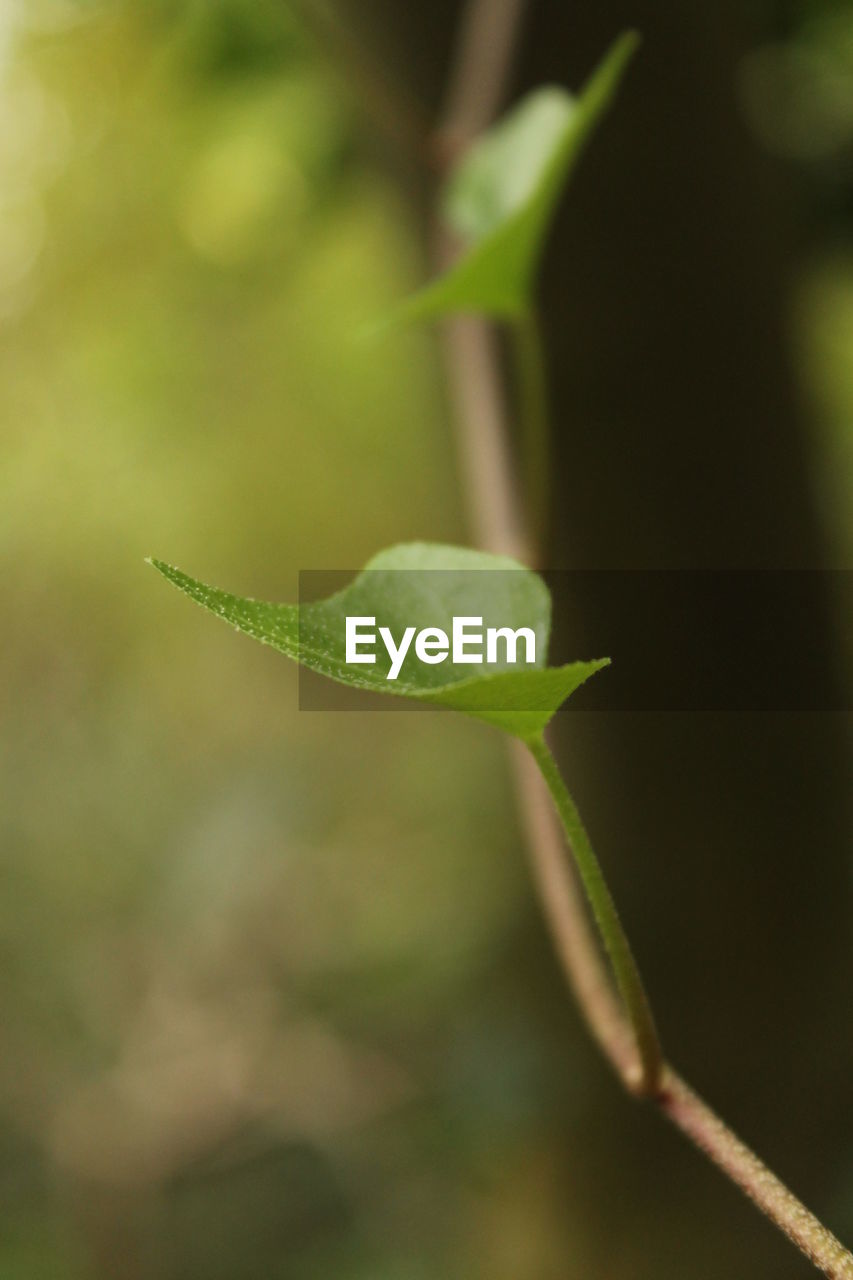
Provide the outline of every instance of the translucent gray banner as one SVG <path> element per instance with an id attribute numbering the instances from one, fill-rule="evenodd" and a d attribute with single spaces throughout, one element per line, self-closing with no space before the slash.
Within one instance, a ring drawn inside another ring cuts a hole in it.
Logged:
<path id="1" fill-rule="evenodd" d="M 571 695 L 565 711 L 676 712 L 848 712 L 853 710 L 853 572 L 849 571 L 546 571 L 542 575 L 553 599 L 547 665 L 608 657 L 612 663 Z M 465 668 L 469 679 L 497 670 L 526 670 L 524 637 L 519 637 L 516 664 L 510 664 L 503 637 L 497 642 L 497 665 L 486 663 L 487 627 L 527 626 L 538 634 L 537 667 L 546 657 L 536 595 L 518 601 L 513 571 L 392 570 L 389 588 L 395 603 L 389 631 L 393 650 L 400 645 L 407 597 L 413 602 L 412 639 L 397 678 L 403 687 L 418 663 L 415 647 L 420 630 L 435 629 L 447 632 L 447 657 L 415 673 L 436 685 L 462 675 L 453 665 L 450 615 L 482 619 L 482 664 Z M 300 666 L 299 703 L 301 710 L 411 710 L 416 703 L 338 684 Z M 305 570 L 299 575 L 300 606 L 311 606 L 347 588 L 358 576 L 358 571 Z M 393 662 L 378 634 L 383 622 L 381 609 L 357 616 L 375 617 L 375 627 L 365 623 L 361 633 L 376 637 L 362 646 L 361 653 L 376 653 L 373 673 L 389 693 L 394 682 L 385 680 Z M 433 636 L 432 658 L 441 651 Z M 478 652 L 475 641 L 467 652 Z"/>

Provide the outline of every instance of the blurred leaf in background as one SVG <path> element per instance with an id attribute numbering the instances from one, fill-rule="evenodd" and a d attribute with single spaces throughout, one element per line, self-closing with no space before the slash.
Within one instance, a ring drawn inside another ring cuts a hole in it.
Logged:
<path id="1" fill-rule="evenodd" d="M 845 0 L 799 0 L 785 9 L 773 38 L 759 45 L 741 61 L 737 84 L 745 118 L 758 143 L 784 163 L 798 190 L 807 234 L 804 258 L 794 284 L 794 341 L 819 436 L 817 453 L 818 497 L 829 534 L 835 538 L 835 562 L 848 565 L 853 547 L 853 334 L 849 321 L 853 312 L 853 252 L 850 239 L 853 216 L 853 7 Z"/>

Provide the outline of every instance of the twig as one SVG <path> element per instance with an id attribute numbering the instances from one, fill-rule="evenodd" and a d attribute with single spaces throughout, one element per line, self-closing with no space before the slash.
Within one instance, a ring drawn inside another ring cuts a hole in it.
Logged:
<path id="1" fill-rule="evenodd" d="M 564 834 L 573 854 L 573 861 L 583 886 L 611 964 L 617 987 L 630 1022 L 639 1062 L 639 1069 L 628 1081 L 637 1093 L 655 1096 L 660 1086 L 663 1073 L 662 1050 L 645 987 L 610 891 L 577 808 L 551 751 L 541 734 L 528 740 L 528 747 L 548 788 L 556 810 L 560 817 Z"/>
<path id="2" fill-rule="evenodd" d="M 455 434 L 463 487 L 468 497 L 469 515 L 477 543 L 485 549 L 530 563 L 533 549 L 524 524 L 514 476 L 499 350 L 494 330 L 478 318 L 465 316 L 448 320 L 443 327 L 443 348 L 455 419 L 466 426 Z M 446 262 L 449 256 L 446 247 L 436 252 L 437 261 Z M 449 242 L 438 232 L 445 246 Z"/>
<path id="3" fill-rule="evenodd" d="M 637 1093 L 640 1080 L 638 1056 L 632 1031 L 599 954 L 573 865 L 567 864 L 562 833 L 545 783 L 525 745 L 513 739 L 510 744 L 514 783 L 535 882 L 563 971 L 592 1035 L 628 1091 Z"/>
<path id="4" fill-rule="evenodd" d="M 470 142 L 490 124 L 497 112 L 503 96 L 526 7 L 527 0 L 470 0 L 464 8 L 446 91 L 440 126 L 437 132 L 437 149 L 450 159 L 466 149 Z"/>
<path id="5" fill-rule="evenodd" d="M 841 1243 L 788 1189 L 675 1072 L 667 1067 L 660 1093 L 656 1100 L 663 1113 L 735 1183 L 756 1205 L 817 1267 L 834 1280 L 853 1280 L 853 1256 Z"/>

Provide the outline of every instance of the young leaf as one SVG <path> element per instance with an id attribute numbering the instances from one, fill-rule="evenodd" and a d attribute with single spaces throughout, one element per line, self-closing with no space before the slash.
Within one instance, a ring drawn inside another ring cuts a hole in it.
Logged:
<path id="1" fill-rule="evenodd" d="M 242 632 L 273 647 L 312 670 L 348 686 L 400 696 L 460 711 L 527 740 L 538 736 L 558 708 L 574 690 L 608 661 L 578 662 L 555 668 L 545 666 L 551 607 L 549 592 L 540 577 L 509 558 L 435 544 L 404 544 L 379 553 L 345 589 L 318 603 L 272 604 L 238 597 L 195 581 L 177 569 L 156 560 L 150 562 L 179 589 Z M 418 659 L 411 644 L 395 680 L 388 679 L 392 661 L 383 644 L 376 644 L 374 665 L 346 663 L 346 617 L 375 618 L 374 633 L 386 626 L 398 645 L 406 629 L 440 628 L 451 636 L 454 616 L 482 619 L 482 628 L 529 628 L 536 637 L 535 664 L 510 666 L 506 645 L 499 648 L 501 660 L 479 676 L 470 664 L 454 663 L 452 652 L 441 664 L 427 665 Z"/>
<path id="2" fill-rule="evenodd" d="M 424 319 L 454 312 L 480 312 L 503 318 L 515 317 L 529 307 L 536 270 L 556 205 L 587 141 L 613 99 L 625 69 L 637 45 L 638 37 L 630 32 L 620 36 L 577 97 L 558 87 L 544 87 L 531 93 L 468 151 L 447 185 L 443 201 L 445 219 L 464 241 L 463 253 L 449 271 L 403 304 L 398 314 L 403 319 Z"/>

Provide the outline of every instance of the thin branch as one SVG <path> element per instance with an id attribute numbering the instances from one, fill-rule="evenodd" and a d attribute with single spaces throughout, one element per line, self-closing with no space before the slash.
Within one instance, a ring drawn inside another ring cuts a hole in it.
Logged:
<path id="1" fill-rule="evenodd" d="M 476 542 L 485 549 L 526 562 L 532 560 L 532 547 L 525 527 L 515 482 L 499 351 L 494 330 L 478 318 L 465 316 L 448 320 L 443 327 L 443 348 L 455 419 L 467 425 L 455 435 L 463 488 L 468 496 L 469 516 Z"/>
<path id="2" fill-rule="evenodd" d="M 463 12 L 447 86 L 440 125 L 436 135 L 436 150 L 450 160 L 467 148 L 471 141 L 491 123 L 501 105 L 528 0 L 470 0 Z"/>
<path id="3" fill-rule="evenodd" d="M 652 1096 L 658 1092 L 662 1078 L 663 1056 L 651 1008 L 639 970 L 612 896 L 576 806 L 544 737 L 540 736 L 528 741 L 528 747 L 547 785 L 559 816 L 579 874 L 610 960 L 616 981 L 636 1042 L 641 1068 L 636 1085 L 636 1092 Z"/>
<path id="4" fill-rule="evenodd" d="M 488 550 L 528 561 L 531 549 L 524 521 L 524 508 L 516 487 L 500 355 L 493 327 L 477 316 L 449 319 L 443 326 L 445 358 L 456 423 L 463 492 L 467 495 L 471 524 L 478 544 Z M 517 39 L 525 13 L 526 0 L 469 0 L 463 11 L 439 125 L 434 136 L 434 152 L 447 163 L 463 150 L 490 124 L 502 104 Z M 440 222 L 434 233 L 433 258 L 438 271 L 446 270 L 459 248 L 449 229 Z"/>
<path id="5" fill-rule="evenodd" d="M 563 838 L 556 812 L 543 778 L 527 749 L 520 741 L 512 740 L 511 749 L 514 782 L 535 883 L 563 971 L 592 1035 L 628 1091 L 638 1092 L 641 1080 L 638 1057 L 632 1030 L 603 963 L 590 924 L 580 887 L 572 864 L 567 863 Z"/>
<path id="6" fill-rule="evenodd" d="M 815 1265 L 833 1280 L 853 1280 L 853 1256 L 827 1228 L 796 1198 L 760 1159 L 748 1148 L 677 1074 L 668 1068 L 665 1074 L 662 1090 L 656 1100 L 660 1108 L 676 1126 L 700 1148 Z"/>

